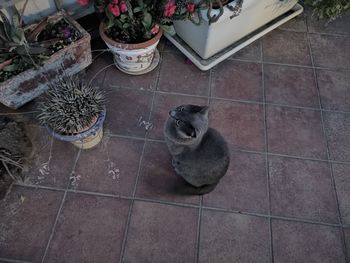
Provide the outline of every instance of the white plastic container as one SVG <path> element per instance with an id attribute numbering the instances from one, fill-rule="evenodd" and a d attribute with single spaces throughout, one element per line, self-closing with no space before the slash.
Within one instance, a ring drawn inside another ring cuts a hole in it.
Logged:
<path id="1" fill-rule="evenodd" d="M 204 59 L 208 58 L 241 39 L 274 19 L 290 10 L 297 4 L 298 0 L 244 0 L 241 13 L 237 16 L 231 19 L 230 17 L 233 13 L 226 7 L 224 7 L 224 12 L 218 21 L 209 25 L 207 14 L 207 10 L 202 10 L 202 21 L 200 25 L 196 25 L 189 21 L 174 21 L 174 27 L 177 35 L 193 49 L 198 55 Z M 219 10 L 213 10 L 212 14 L 219 14 Z M 234 1 L 228 5 L 235 6 L 236 1 Z"/>

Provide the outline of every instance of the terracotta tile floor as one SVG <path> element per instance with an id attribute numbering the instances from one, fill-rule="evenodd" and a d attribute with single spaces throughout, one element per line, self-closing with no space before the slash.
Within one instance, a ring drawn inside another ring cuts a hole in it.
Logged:
<path id="1" fill-rule="evenodd" d="M 68 143 L 53 140 L 35 119 L 36 103 L 32 102 L 16 111 L 0 106 L 0 114 L 10 116 L 25 123 L 33 145 L 35 161 L 25 184 L 15 186 L 6 200 L 0 203 L 0 262 L 88 262 L 173 263 L 290 262 L 350 262 L 350 17 L 338 20 L 327 27 L 306 15 L 302 15 L 247 47 L 210 71 L 202 72 L 192 65 L 164 38 L 159 46 L 162 59 L 158 68 L 150 74 L 135 77 L 123 74 L 112 65 L 102 72 L 92 82 L 108 91 L 107 117 L 103 142 L 94 150 L 80 151 Z M 210 104 L 210 125 L 220 131 L 230 144 L 232 152 L 231 167 L 215 191 L 202 197 L 180 195 L 177 190 L 182 185 L 171 169 L 170 158 L 161 132 L 169 109 L 183 103 Z M 86 77 L 91 78 L 101 69 L 112 63 L 111 54 L 95 54 L 94 62 L 86 72 Z M 103 48 L 97 39 L 92 47 Z"/>

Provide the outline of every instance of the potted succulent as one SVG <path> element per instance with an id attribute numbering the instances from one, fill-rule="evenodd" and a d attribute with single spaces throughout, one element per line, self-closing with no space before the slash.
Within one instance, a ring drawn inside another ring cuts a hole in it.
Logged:
<path id="1" fill-rule="evenodd" d="M 89 83 L 85 83 L 80 76 L 75 76 L 71 77 L 65 76 L 50 85 L 49 89 L 38 106 L 40 112 L 38 116 L 40 123 L 45 126 L 53 137 L 60 140 L 71 142 L 79 148 L 86 149 L 94 147 L 102 140 L 103 134 L 103 123 L 106 115 L 105 104 L 105 97 L 104 93 Z"/>
<path id="2" fill-rule="evenodd" d="M 133 74 L 142 74 L 150 71 L 156 67 L 159 61 L 159 54 L 156 48 L 162 35 L 162 20 L 169 14 L 165 11 L 166 3 L 162 5 L 162 1 L 148 0 L 94 0 L 94 5 L 97 11 L 103 18 L 99 28 L 100 35 L 114 56 L 114 60 L 116 67 L 126 73 Z M 89 4 L 89 0 L 78 0 L 81 5 Z"/>
<path id="3" fill-rule="evenodd" d="M 48 86 L 48 82 L 57 78 L 61 74 L 59 73 L 62 64 L 69 74 L 74 74 L 80 71 L 86 67 L 92 62 L 91 58 L 90 35 L 77 23 L 63 11 L 46 18 L 37 24 L 34 24 L 24 27 L 22 21 L 21 16 L 13 5 L 11 9 L 12 16 L 6 15 L 0 9 L 0 102 L 11 108 L 16 109 L 44 92 Z"/>

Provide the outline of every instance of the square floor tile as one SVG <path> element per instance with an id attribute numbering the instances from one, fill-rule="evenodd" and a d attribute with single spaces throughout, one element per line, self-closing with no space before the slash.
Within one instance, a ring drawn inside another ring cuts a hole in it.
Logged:
<path id="1" fill-rule="evenodd" d="M 156 90 L 156 85 L 158 74 L 160 64 L 158 67 L 149 73 L 137 76 L 128 74 L 122 72 L 114 66 L 107 68 L 104 82 L 104 86 L 109 87 L 115 87 L 130 88 L 138 90 Z"/>
<path id="2" fill-rule="evenodd" d="M 266 101 L 272 103 L 295 106 L 310 107 L 319 108 L 319 102 L 313 69 L 274 65 L 264 64 L 264 76 L 266 97 Z"/>
<path id="3" fill-rule="evenodd" d="M 345 228 L 344 231 L 345 235 L 345 239 L 347 250 L 347 255 L 350 255 L 350 228 Z"/>
<path id="4" fill-rule="evenodd" d="M 212 75 L 211 94 L 212 97 L 216 97 L 228 99 L 243 100 L 258 101 L 262 101 L 263 97 L 262 80 L 262 68 L 260 63 L 241 62 L 229 60 L 223 62 L 214 68 Z"/>
<path id="5" fill-rule="evenodd" d="M 147 130 L 144 123 L 148 122 L 149 117 L 150 113 L 153 95 L 152 92 L 144 91 L 140 91 L 128 89 L 119 89 L 108 94 L 107 111 L 106 117 L 105 126 L 109 131 L 110 133 L 114 134 L 130 136 L 144 137 Z"/>
<path id="6" fill-rule="evenodd" d="M 51 186 L 63 189 L 66 188 L 79 150 L 71 143 L 53 139 L 48 133 L 46 129 L 41 127 L 31 125 L 26 127 L 28 137 L 29 137 L 32 143 L 32 152 L 30 160 L 30 166 L 27 172 L 25 172 L 26 182 L 37 185 Z"/>
<path id="7" fill-rule="evenodd" d="M 0 222 L 0 257 L 18 260 L 22 260 L 36 262 L 41 262 L 53 226 L 63 197 L 63 192 L 25 188 L 19 187 L 14 187 L 8 196 L 0 202 L 0 209 L 1 213 Z"/>
<path id="8" fill-rule="evenodd" d="M 170 40 L 165 39 L 163 50 L 163 52 L 174 52 L 181 53 L 181 51 L 173 44 L 169 41 Z"/>
<path id="9" fill-rule="evenodd" d="M 265 156 L 263 155 L 242 153 L 236 152 L 231 152 L 231 158 L 229 170 L 217 186 L 214 191 L 204 196 L 204 206 L 223 208 L 239 211 L 251 212 L 267 214 L 268 212 L 267 181 L 265 163 Z"/>
<path id="10" fill-rule="evenodd" d="M 136 180 L 143 143 L 141 140 L 135 140 L 112 137 L 113 138 L 108 138 L 95 148 L 87 151 L 82 151 L 75 169 L 75 174 L 76 180 L 71 182 L 71 188 L 81 190 L 119 195 L 132 196 L 134 187 Z"/>
<path id="11" fill-rule="evenodd" d="M 338 224 L 337 206 L 334 189 L 332 182 L 330 169 L 327 162 L 320 162 L 270 156 L 269 161 L 270 190 L 271 202 L 271 214 L 279 216 L 301 218 L 316 221 L 332 223 Z"/>
<path id="12" fill-rule="evenodd" d="M 193 195 L 184 195 L 180 193 L 184 182 L 183 179 L 176 175 L 173 169 L 171 162 L 172 158 L 165 143 L 157 142 L 147 142 L 141 167 L 137 188 L 136 196 L 138 197 L 174 202 L 190 203 L 199 204 L 199 196 Z"/>
<path id="13" fill-rule="evenodd" d="M 337 110 L 350 111 L 350 72 L 346 71 L 339 71 L 317 70 L 317 76 L 318 84 L 320 91 L 322 106 L 324 109 Z"/>
<path id="14" fill-rule="evenodd" d="M 349 134 L 350 128 L 350 114 L 346 114 L 325 112 L 324 115 L 324 121 L 330 153 L 330 157 L 332 160 L 343 161 L 350 161 L 350 138 Z"/>
<path id="15" fill-rule="evenodd" d="M 306 19 L 304 15 L 305 14 L 302 14 L 285 23 L 280 26 L 279 29 L 284 30 L 296 31 L 301 32 L 306 32 L 307 30 Z"/>
<path id="16" fill-rule="evenodd" d="M 276 29 L 264 37 L 263 38 L 263 57 L 264 61 L 269 62 L 273 62 L 289 64 L 306 65 L 311 65 L 311 59 L 307 39 L 307 33 L 286 31 Z"/>
<path id="17" fill-rule="evenodd" d="M 204 210 L 202 215 L 199 252 L 199 263 L 213 262 L 217 263 L 240 262 L 269 262 L 269 243 L 269 233 L 268 220 L 265 218 L 219 212 L 209 211 Z"/>
<path id="18" fill-rule="evenodd" d="M 350 226 L 350 201 L 349 203 L 350 197 L 350 165 L 332 164 L 333 172 L 336 188 L 339 204 L 339 206 L 343 224 L 349 224 Z"/>
<path id="19" fill-rule="evenodd" d="M 340 69 L 338 68 L 350 69 L 350 36 L 336 36 L 326 35 L 310 34 L 309 36 L 313 55 L 314 61 L 314 66 Z"/>
<path id="20" fill-rule="evenodd" d="M 171 206 L 161 204 L 141 202 L 136 201 L 134 204 L 129 229 L 125 252 L 123 262 L 128 263 L 140 262 L 147 263 L 159 263 L 163 262 L 180 263 L 194 262 L 197 225 L 198 219 L 198 210 L 191 208 Z"/>
<path id="21" fill-rule="evenodd" d="M 154 106 L 151 119 L 152 128 L 150 130 L 147 137 L 154 139 L 159 139 L 164 140 L 163 132 L 163 128 L 166 121 L 169 116 L 169 111 L 181 105 L 188 104 L 200 105 L 203 106 L 208 104 L 208 98 L 203 98 L 186 96 L 170 94 L 164 94 L 158 93 L 155 98 Z"/>
<path id="22" fill-rule="evenodd" d="M 262 56 L 261 51 L 261 41 L 260 39 L 255 41 L 249 45 L 245 47 L 230 57 L 229 59 L 239 59 L 244 60 L 261 61 Z"/>
<path id="23" fill-rule="evenodd" d="M 107 87 L 103 87 L 103 83 L 105 78 L 106 72 L 107 72 L 109 68 L 114 67 L 113 62 L 112 54 L 108 52 L 100 52 L 94 54 L 93 61 L 85 70 L 85 77 L 87 82 L 91 82 L 93 86 L 98 86 L 104 89 Z"/>
<path id="24" fill-rule="evenodd" d="M 310 15 L 307 17 L 308 29 L 309 27 L 309 32 L 315 33 L 344 34 L 350 35 L 350 17 L 349 15 L 338 18 L 333 21 L 330 22 L 325 19 L 321 19 L 321 20 L 316 17 Z"/>
<path id="25" fill-rule="evenodd" d="M 329 262 L 345 263 L 345 257 L 343 252 L 340 231 L 340 229 L 333 227 L 295 222 L 273 220 L 272 223 L 273 247 L 274 255 L 274 262 L 279 263 L 285 263 L 306 262 L 310 263 Z"/>
<path id="26" fill-rule="evenodd" d="M 323 159 L 327 159 L 326 149 L 320 112 L 311 110 L 296 109 L 281 107 L 269 106 L 271 107 L 267 107 L 267 127 L 269 152 L 297 156 L 310 157 Z"/>
<path id="27" fill-rule="evenodd" d="M 51 242 L 45 262 L 109 262 L 118 261 L 119 257 L 127 219 L 130 201 L 104 197 L 71 193 L 67 195 L 65 202 L 58 220 L 53 238 Z"/>
<path id="28" fill-rule="evenodd" d="M 170 92 L 197 95 L 207 96 L 209 89 L 209 72 L 204 72 L 199 70 L 196 66 L 192 64 L 186 63 L 186 58 L 182 54 L 171 52 L 165 52 L 161 55 L 163 56 L 161 66 L 159 83 L 158 90 Z"/>
<path id="29" fill-rule="evenodd" d="M 221 133 L 228 143 L 238 148 L 248 150 L 264 151 L 265 147 L 264 130 L 264 114 L 262 105 L 249 104 L 243 103 L 238 103 L 220 100 L 211 100 L 211 109 L 209 113 L 209 126 L 215 128 Z"/>

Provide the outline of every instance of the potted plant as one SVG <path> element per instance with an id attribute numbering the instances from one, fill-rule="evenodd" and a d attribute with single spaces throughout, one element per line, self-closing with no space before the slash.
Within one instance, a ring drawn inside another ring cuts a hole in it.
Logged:
<path id="1" fill-rule="evenodd" d="M 148 0 L 95 0 L 94 5 L 97 11 L 103 18 L 99 28 L 100 35 L 114 56 L 114 61 L 117 68 L 126 73 L 133 74 L 142 74 L 150 71 L 156 67 L 159 61 L 159 54 L 156 48 L 162 35 L 162 19 L 166 17 L 167 13 L 163 11 L 165 7 L 160 1 Z M 79 4 L 88 4 L 89 0 L 79 0 Z"/>
<path id="2" fill-rule="evenodd" d="M 193 0 L 181 1 L 182 5 L 176 3 L 176 11 L 174 15 L 173 22 L 176 34 L 202 58 L 207 59 L 261 27 L 294 7 L 298 0 L 232 0 L 228 1 L 220 0 L 205 0 L 197 1 Z"/>
<path id="3" fill-rule="evenodd" d="M 305 3 L 313 7 L 314 9 L 314 14 L 320 19 L 327 19 L 328 21 L 332 21 L 344 15 L 349 12 L 350 8 L 350 1 L 346 0 L 335 0 L 331 1 L 327 0 L 305 0 Z"/>
<path id="4" fill-rule="evenodd" d="M 49 81 L 56 79 L 61 73 L 61 64 L 68 74 L 74 74 L 80 71 L 86 67 L 92 62 L 91 58 L 90 35 L 77 23 L 63 11 L 46 18 L 39 23 L 23 27 L 21 17 L 13 6 L 12 17 L 6 15 L 0 9 L 0 102 L 11 108 L 16 109 L 41 94 L 47 89 Z"/>
<path id="5" fill-rule="evenodd" d="M 80 149 L 88 149 L 94 147 L 102 140 L 103 134 L 103 124 L 106 114 L 105 105 L 105 96 L 103 92 L 91 85 L 91 83 L 86 83 L 78 76 L 68 77 L 70 76 L 64 76 L 54 83 L 50 84 L 49 89 L 42 100 L 39 104 L 39 109 L 40 113 L 38 117 L 40 121 L 48 130 L 53 137 L 60 140 L 71 142 Z"/>

